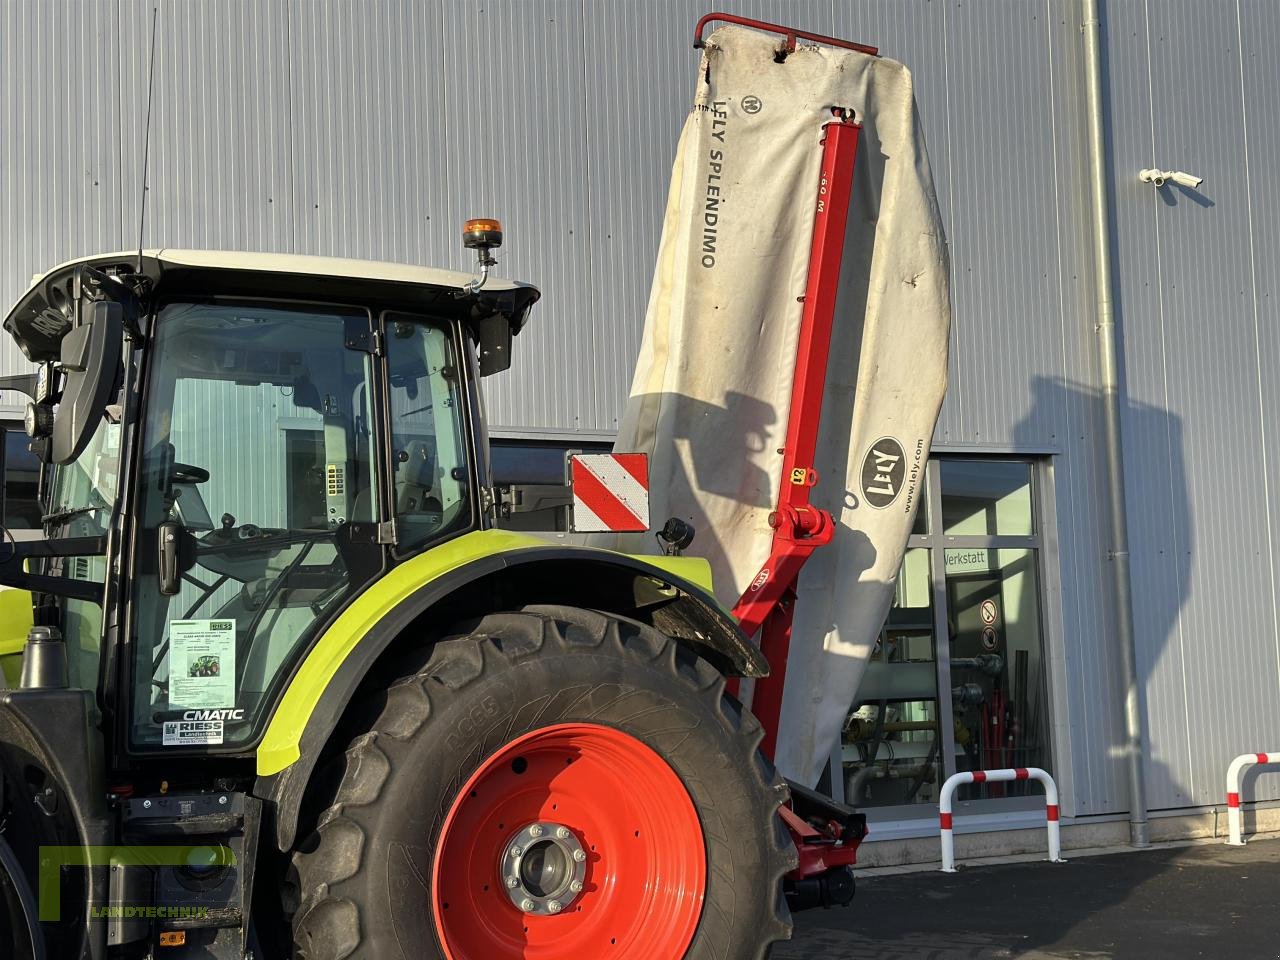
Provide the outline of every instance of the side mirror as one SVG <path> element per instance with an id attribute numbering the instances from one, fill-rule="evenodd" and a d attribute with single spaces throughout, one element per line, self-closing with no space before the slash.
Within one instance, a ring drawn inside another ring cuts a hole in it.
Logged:
<path id="1" fill-rule="evenodd" d="M 120 369 L 123 346 L 125 309 L 119 302 L 80 299 L 80 323 L 65 335 L 61 344 L 60 363 L 65 382 L 52 433 L 51 456 L 54 463 L 65 464 L 77 459 L 91 440 L 115 389 Z"/>

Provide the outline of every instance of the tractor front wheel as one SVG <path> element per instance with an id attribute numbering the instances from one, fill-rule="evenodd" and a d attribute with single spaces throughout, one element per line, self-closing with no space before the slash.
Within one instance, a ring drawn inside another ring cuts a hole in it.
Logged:
<path id="1" fill-rule="evenodd" d="M 654 629 L 629 620 L 574 607 L 533 607 L 488 616 L 434 645 L 425 664 L 414 665 L 365 707 L 368 720 L 342 757 L 331 804 L 294 857 L 296 952 L 304 960 L 362 957 L 462 960 L 562 960 L 581 957 L 652 960 L 761 958 L 791 930 L 780 881 L 795 857 L 776 812 L 785 792 L 759 751 L 760 725 L 726 694 L 720 672 Z"/>

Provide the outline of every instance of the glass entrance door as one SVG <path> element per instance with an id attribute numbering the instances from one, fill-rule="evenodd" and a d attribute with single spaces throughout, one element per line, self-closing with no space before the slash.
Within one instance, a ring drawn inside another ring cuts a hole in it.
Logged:
<path id="1" fill-rule="evenodd" d="M 1040 609 L 1040 531 L 1035 498 L 1035 462 L 1024 460 L 937 458 L 930 460 L 926 495 L 899 574 L 891 610 L 845 723 L 840 747 L 845 801 L 861 809 L 881 808 L 885 819 L 928 815 L 946 778 L 957 771 L 1032 766 L 1049 768 L 1047 683 Z M 1026 783 L 965 788 L 958 799 L 1001 799 L 1025 793 Z"/>

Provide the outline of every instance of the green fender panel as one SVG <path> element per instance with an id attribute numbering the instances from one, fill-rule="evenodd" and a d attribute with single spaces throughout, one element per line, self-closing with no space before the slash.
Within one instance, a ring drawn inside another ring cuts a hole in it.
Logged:
<path id="1" fill-rule="evenodd" d="M 0 668 L 9 687 L 18 687 L 21 671 L 21 656 L 27 640 L 27 636 L 33 622 L 32 596 L 28 591 L 0 588 Z"/>
<path id="2" fill-rule="evenodd" d="M 534 559 L 548 551 L 582 549 L 561 547 L 546 539 L 510 531 L 490 530 L 471 532 L 397 565 L 360 595 L 317 640 L 293 676 L 270 721 L 256 754 L 257 773 L 264 778 L 281 772 L 299 760 L 304 732 L 317 705 L 345 661 L 377 625 L 392 611 L 431 584 L 468 565 L 492 558 L 504 559 L 503 566 Z M 603 551 L 582 550 L 583 554 L 614 559 L 640 573 L 647 567 L 665 573 L 700 595 L 697 599 L 715 611 L 712 615 L 726 622 L 730 617 L 712 599 L 710 565 L 701 558 L 644 556 L 634 557 Z M 754 676 L 768 672 L 761 658 L 752 660 L 754 648 L 735 652 L 744 663 L 744 674 Z"/>

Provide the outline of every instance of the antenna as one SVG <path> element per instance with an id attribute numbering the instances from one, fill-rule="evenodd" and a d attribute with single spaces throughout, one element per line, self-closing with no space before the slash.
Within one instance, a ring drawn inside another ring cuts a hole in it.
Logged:
<path id="1" fill-rule="evenodd" d="M 140 190 L 140 212 L 137 273 L 142 274 L 143 244 L 143 237 L 145 222 L 148 162 L 149 158 L 149 146 L 155 55 L 156 23 L 158 12 L 158 6 L 153 8 L 153 16 L 151 26 L 146 118 L 144 132 L 144 150 Z"/>

